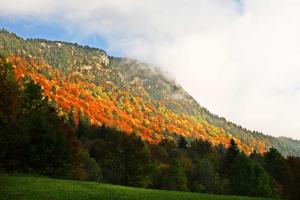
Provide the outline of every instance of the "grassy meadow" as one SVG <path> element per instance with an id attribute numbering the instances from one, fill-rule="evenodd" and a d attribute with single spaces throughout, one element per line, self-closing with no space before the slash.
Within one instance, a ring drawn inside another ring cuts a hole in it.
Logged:
<path id="1" fill-rule="evenodd" d="M 41 177 L 28 177 L 18 176 L 0 175 L 0 200 L 38 200 L 67 200 L 65 199 L 83 200 L 137 200 L 141 199 L 146 200 L 189 200 L 254 200 L 265 199 L 263 198 L 256 198 L 233 196 L 215 195 L 195 193 L 160 190 L 145 189 L 120 186 L 99 183 L 78 181 L 66 180 L 60 180 Z"/>

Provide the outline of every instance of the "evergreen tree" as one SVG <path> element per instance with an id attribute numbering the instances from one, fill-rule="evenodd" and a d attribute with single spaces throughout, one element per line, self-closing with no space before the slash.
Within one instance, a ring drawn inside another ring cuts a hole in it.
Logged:
<path id="1" fill-rule="evenodd" d="M 183 167 L 179 160 L 173 160 L 169 168 L 164 171 L 162 179 L 162 183 L 161 187 L 164 189 L 175 190 L 183 191 L 187 191 L 188 190 L 187 185 L 187 178 Z"/>
<path id="2" fill-rule="evenodd" d="M 228 149 L 227 148 L 227 152 L 228 158 L 233 160 L 235 158 L 239 155 L 240 151 L 237 145 L 234 140 L 235 139 L 231 139 L 230 141 L 230 145 Z"/>
<path id="3" fill-rule="evenodd" d="M 283 189 L 283 193 L 282 196 L 287 198 L 291 198 L 291 195 L 295 193 L 294 188 L 294 179 L 292 171 L 285 159 L 275 148 L 271 148 L 268 152 L 264 154 L 265 169 Z"/>
<path id="4" fill-rule="evenodd" d="M 197 154 L 202 156 L 209 155 L 211 152 L 212 154 L 213 149 L 212 144 L 208 141 L 200 140 L 196 140 L 191 143 L 191 149 L 197 152 Z"/>
<path id="5" fill-rule="evenodd" d="M 214 191 L 215 177 L 215 170 L 211 162 L 208 158 L 205 158 L 198 161 L 196 165 L 195 163 L 191 172 L 190 170 L 189 177 L 190 182 L 191 180 L 190 186 L 191 190 L 195 192 L 207 192 L 211 193 Z"/>
<path id="6" fill-rule="evenodd" d="M 230 175 L 230 182 L 233 195 L 234 194 L 240 195 L 255 196 L 264 196 L 268 197 L 271 196 L 272 192 L 271 185 L 271 180 L 267 173 L 266 173 L 262 167 L 255 163 L 253 161 L 243 154 L 242 154 L 238 156 L 237 156 L 233 163 Z"/>
<path id="7" fill-rule="evenodd" d="M 20 140 L 16 139 L 22 136 L 18 133 L 21 128 L 18 122 L 18 118 L 21 112 L 21 101 L 19 97 L 19 90 L 18 86 L 12 66 L 8 63 L 6 61 L 1 55 L 0 57 L 0 170 L 1 168 L 1 164 L 10 165 L 8 164 L 14 164 L 6 159 L 7 155 L 11 152 L 11 148 Z"/>
<path id="8" fill-rule="evenodd" d="M 188 145 L 186 138 L 185 138 L 182 136 L 181 135 L 178 141 L 178 146 L 179 148 L 183 148 L 183 149 L 187 148 L 187 143 Z"/>
<path id="9" fill-rule="evenodd" d="M 300 185 L 300 158 L 298 157 L 294 157 L 290 156 L 287 158 L 287 162 L 290 167 L 292 171 L 295 183 L 294 192 L 295 193 L 291 195 L 291 199 L 293 200 L 297 200 L 300 199 L 300 189 L 299 191 Z"/>
<path id="10" fill-rule="evenodd" d="M 237 145 L 233 139 L 231 139 L 230 142 L 230 144 L 226 151 L 225 158 L 223 165 L 223 169 L 222 170 L 223 174 L 229 176 L 232 170 L 233 169 L 231 169 L 234 162 L 237 157 L 239 156 L 240 152 L 240 151 Z"/>
<path id="11" fill-rule="evenodd" d="M 263 156 L 261 154 L 257 153 L 258 152 L 254 149 L 252 153 L 250 154 L 250 158 L 261 165 L 265 164 L 264 163 Z"/>
<path id="12" fill-rule="evenodd" d="M 153 174 L 155 167 L 155 166 L 150 154 L 150 151 L 147 144 L 141 140 L 142 139 L 133 134 L 132 134 L 124 140 L 124 152 L 122 156 L 123 158 L 125 173 L 125 184 L 131 186 L 142 187 L 146 187 L 153 183 L 151 182 L 153 181 L 151 177 Z"/>

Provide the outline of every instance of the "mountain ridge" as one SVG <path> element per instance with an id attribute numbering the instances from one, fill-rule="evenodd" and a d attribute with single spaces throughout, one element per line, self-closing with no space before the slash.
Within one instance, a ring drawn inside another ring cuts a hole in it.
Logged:
<path id="1" fill-rule="evenodd" d="M 183 135 L 193 139 L 204 135 L 204 139 L 216 140 L 214 144 L 222 143 L 226 145 L 231 137 L 239 141 L 241 145 L 245 145 L 244 150 L 249 153 L 254 149 L 262 152 L 271 147 L 275 147 L 285 155 L 300 155 L 300 142 L 289 138 L 268 136 L 256 131 L 251 131 L 233 123 L 226 121 L 225 117 L 220 117 L 211 113 L 203 107 L 177 83 L 173 80 L 170 80 L 151 65 L 127 58 L 120 58 L 107 55 L 105 51 L 100 49 L 59 41 L 51 41 L 40 39 L 29 39 L 25 40 L 3 29 L 0 32 L 0 53 L 8 57 L 17 66 L 18 56 L 28 60 L 36 60 L 38 64 L 30 70 L 36 71 L 31 78 L 38 75 L 43 75 L 45 79 L 54 78 L 46 74 L 51 71 L 55 71 L 62 72 L 62 76 L 72 82 L 69 77 L 81 78 L 84 83 L 94 84 L 105 90 L 98 93 L 105 93 L 116 108 L 120 108 L 120 112 L 125 110 L 126 115 L 135 119 L 139 118 L 134 116 L 134 111 L 127 110 L 127 104 L 138 106 L 139 96 L 145 108 L 138 109 L 142 112 L 148 112 L 147 108 L 151 110 L 145 115 L 150 123 L 154 123 L 156 119 L 152 115 L 161 115 L 161 118 L 166 121 L 167 127 L 155 130 L 155 127 L 148 128 L 149 122 L 143 121 L 139 127 L 141 127 L 156 131 L 167 130 L 168 133 L 161 132 L 157 137 L 164 135 L 175 139 L 178 135 Z M 23 71 L 28 76 L 28 66 L 33 64 L 28 62 Z M 96 98 L 100 95 L 93 92 L 89 95 Z M 124 105 L 118 105 L 120 101 L 127 103 L 124 108 Z M 119 95 L 117 100 L 111 99 L 115 97 L 115 92 Z M 190 134 L 180 133 L 185 130 Z M 122 97 L 123 92 L 128 93 Z M 171 127 L 173 122 L 176 127 Z M 92 91 L 92 89 L 86 89 L 86 91 Z M 205 128 L 198 128 L 199 125 Z M 65 89 L 63 85 L 60 87 Z"/>

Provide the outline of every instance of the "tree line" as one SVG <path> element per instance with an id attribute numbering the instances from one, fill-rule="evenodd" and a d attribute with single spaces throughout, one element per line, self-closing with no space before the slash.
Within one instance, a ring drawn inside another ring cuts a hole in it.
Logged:
<path id="1" fill-rule="evenodd" d="M 138 187 L 173 190 L 220 194 L 229 194 L 251 196 L 269 197 L 295 200 L 300 198 L 300 157 L 284 157 L 276 149 L 272 148 L 262 155 L 254 151 L 251 155 L 247 155 L 240 150 L 233 139 L 227 148 L 223 145 L 213 146 L 209 141 L 199 140 L 189 142 L 183 137 L 178 136 L 177 140 L 163 140 L 158 144 L 152 144 L 143 140 L 134 133 L 130 134 L 125 133 L 115 128 L 103 126 L 92 126 L 84 116 L 80 115 L 78 124 L 74 123 L 72 112 L 66 118 L 58 107 L 43 96 L 43 91 L 41 87 L 30 79 L 24 79 L 20 85 L 15 78 L 14 69 L 5 59 L 0 57 L 0 171 L 6 173 L 24 173 L 45 175 L 50 177 L 93 181 Z"/>

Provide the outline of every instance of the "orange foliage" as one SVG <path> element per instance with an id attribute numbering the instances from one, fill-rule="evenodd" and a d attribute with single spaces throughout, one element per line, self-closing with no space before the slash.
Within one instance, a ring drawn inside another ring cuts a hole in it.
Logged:
<path id="1" fill-rule="evenodd" d="M 82 115 L 87 116 L 92 124 L 99 125 L 103 123 L 108 126 L 115 127 L 129 134 L 134 132 L 150 142 L 157 143 L 165 137 L 161 134 L 166 131 L 172 134 L 182 135 L 186 137 L 208 140 L 214 144 L 222 143 L 227 146 L 232 136 L 226 133 L 223 129 L 209 125 L 206 121 L 196 120 L 194 116 L 189 116 L 186 114 L 179 115 L 169 110 L 160 102 L 152 102 L 155 100 L 144 99 L 137 96 L 133 97 L 128 92 L 121 90 L 109 83 L 97 86 L 93 83 L 89 83 L 82 80 L 72 72 L 67 76 L 59 70 L 52 67 L 41 61 L 42 65 L 38 65 L 33 59 L 28 60 L 17 56 L 10 56 L 9 59 L 15 68 L 17 80 L 21 80 L 27 76 L 41 85 L 44 90 L 44 95 L 58 104 L 65 112 L 69 112 L 73 108 L 74 114 L 74 118 L 76 125 L 78 122 L 78 114 L 80 110 Z M 238 138 L 234 138 L 241 149 L 248 153 L 252 151 L 250 147 L 243 144 Z M 264 142 L 260 141 L 252 141 L 255 145 L 259 146 L 260 152 L 264 152 L 266 148 Z M 48 74 L 51 74 L 51 80 L 47 79 L 42 73 L 38 73 L 37 69 L 47 71 Z M 114 87 L 114 92 L 109 93 L 105 92 L 107 88 L 111 88 Z M 94 90 L 102 91 L 96 96 L 92 95 Z M 51 91 L 54 85 L 56 89 L 56 92 Z M 153 105 L 159 105 L 160 109 L 155 108 Z M 120 107 L 120 101 L 124 105 Z"/>

